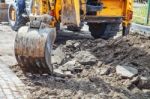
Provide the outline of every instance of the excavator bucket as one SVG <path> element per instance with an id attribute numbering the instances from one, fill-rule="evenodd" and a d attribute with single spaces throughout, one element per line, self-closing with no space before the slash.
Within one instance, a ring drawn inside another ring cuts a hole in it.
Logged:
<path id="1" fill-rule="evenodd" d="M 54 28 L 47 28 L 39 29 L 31 28 L 27 26 L 20 28 L 16 36 L 15 43 L 15 52 L 16 58 L 21 67 L 24 72 L 38 73 L 38 74 L 49 73 L 49 74 L 53 73 L 53 68 L 51 64 L 51 55 L 52 43 L 54 42 L 54 38 L 55 32 L 56 32 Z"/>

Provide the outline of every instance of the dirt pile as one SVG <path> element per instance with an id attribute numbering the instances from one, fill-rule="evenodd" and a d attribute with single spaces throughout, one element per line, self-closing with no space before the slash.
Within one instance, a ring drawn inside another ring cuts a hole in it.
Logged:
<path id="1" fill-rule="evenodd" d="M 13 66 L 11 67 L 16 73 L 24 82 L 28 87 L 34 99 L 35 98 L 67 98 L 71 97 L 76 99 L 77 98 L 89 98 L 116 99 L 149 99 L 150 95 L 150 54 L 150 38 L 142 36 L 135 34 L 133 34 L 126 37 L 120 37 L 116 39 L 112 39 L 108 40 L 98 39 L 94 40 L 90 38 L 84 38 L 80 35 L 79 38 L 73 37 L 68 40 L 68 36 L 57 38 L 60 39 L 56 41 L 55 49 L 59 49 L 59 51 L 63 57 L 59 57 L 59 62 L 54 62 L 53 67 L 54 65 L 55 71 L 54 76 L 46 75 L 47 74 L 41 75 L 35 75 L 29 74 L 23 75 L 22 71 L 20 70 L 19 66 Z M 133 68 L 132 70 L 127 68 L 125 73 L 129 73 L 130 77 L 124 76 L 116 72 L 116 68 L 119 64 L 119 66 L 124 66 Z M 55 52 L 53 59 L 57 58 L 59 56 L 59 53 Z M 137 72 L 133 72 L 133 70 Z"/>

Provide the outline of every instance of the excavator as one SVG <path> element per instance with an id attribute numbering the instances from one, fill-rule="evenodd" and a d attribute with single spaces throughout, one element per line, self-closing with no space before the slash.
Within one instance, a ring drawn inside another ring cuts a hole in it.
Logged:
<path id="1" fill-rule="evenodd" d="M 89 27 L 89 31 L 91 32 L 91 36 L 95 38 L 96 40 L 97 38 L 108 39 L 114 37 L 120 29 L 120 26 L 122 26 L 122 34 L 123 36 L 128 34 L 130 29 L 131 22 L 133 13 L 133 1 L 131 0 L 26 0 L 26 14 L 24 15 L 22 14 L 18 14 L 18 9 L 15 8 L 14 4 L 10 6 L 8 11 L 9 17 L 10 22 L 13 23 L 11 26 L 13 30 L 17 31 L 17 33 L 15 41 L 15 52 L 16 58 L 20 66 L 24 72 L 38 73 L 42 74 L 44 73 L 53 74 L 53 67 L 51 63 L 51 55 L 54 43 L 56 38 L 57 32 L 60 28 L 59 29 L 60 23 L 66 26 L 71 29 L 70 30 L 74 31 L 78 29 L 81 29 L 83 25 L 82 24 L 86 23 Z M 17 18 L 17 17 L 21 15 L 21 18 Z"/>

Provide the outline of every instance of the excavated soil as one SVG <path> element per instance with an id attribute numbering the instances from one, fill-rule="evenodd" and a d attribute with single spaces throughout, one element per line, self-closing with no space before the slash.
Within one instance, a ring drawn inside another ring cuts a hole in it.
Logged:
<path id="1" fill-rule="evenodd" d="M 31 93 L 31 98 L 36 99 L 56 99 L 54 98 L 63 99 L 92 99 L 146 99 L 150 99 L 150 83 L 144 86 L 139 86 L 136 81 L 129 86 L 128 82 L 133 82 L 134 78 L 139 77 L 150 77 L 150 38 L 137 34 L 131 34 L 125 37 L 119 37 L 115 39 L 106 40 L 100 39 L 94 39 L 90 37 L 88 32 L 75 33 L 69 32 L 61 32 L 58 36 L 55 45 L 55 49 L 61 47 L 65 55 L 64 58 L 60 64 L 53 64 L 54 68 L 58 70 L 61 69 L 66 68 L 64 64 L 69 61 L 74 60 L 78 54 L 76 53 L 83 51 L 87 51 L 91 53 L 96 59 L 94 63 L 89 60 L 88 64 L 83 64 L 77 63 L 76 69 L 73 71 L 70 70 L 68 74 L 70 76 L 66 76 L 66 74 L 56 75 L 49 75 L 45 74 L 41 75 L 26 73 L 28 74 L 24 74 L 18 65 L 11 65 L 10 67 L 16 74 L 25 84 L 27 88 Z M 119 65 L 125 65 L 123 64 L 129 65 L 134 68 L 138 70 L 138 74 L 135 77 L 131 78 L 122 77 L 116 73 L 116 66 Z M 104 68 L 110 70 L 104 74 L 100 74 L 100 71 Z M 3 31 L 3 32 L 7 33 L 7 30 Z"/>

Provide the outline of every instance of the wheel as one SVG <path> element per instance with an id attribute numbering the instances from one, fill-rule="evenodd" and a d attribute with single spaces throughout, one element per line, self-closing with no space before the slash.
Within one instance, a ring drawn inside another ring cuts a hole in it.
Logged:
<path id="1" fill-rule="evenodd" d="M 18 10 L 17 12 L 17 8 L 15 4 L 10 4 L 8 10 L 8 17 L 9 23 L 12 29 L 12 30 L 17 31 L 18 31 L 18 29 L 22 26 L 26 25 L 26 23 L 27 23 L 29 19 L 22 16 L 22 14 L 19 14 Z"/>
<path id="2" fill-rule="evenodd" d="M 16 34 L 15 45 L 15 54 L 17 61 L 19 65 L 23 71 L 24 73 L 29 72 L 35 74 L 41 74 L 45 73 L 52 74 L 53 72 L 53 66 L 51 64 L 51 57 L 52 43 L 53 43 L 55 38 L 54 37 L 55 31 L 56 33 L 55 29 L 51 28 L 37 29 L 32 29 L 26 26 L 19 28 L 17 35 Z"/>
<path id="3" fill-rule="evenodd" d="M 111 38 L 115 36 L 119 30 L 120 24 L 118 23 L 91 23 L 87 24 L 89 25 L 89 31 L 91 32 L 91 36 L 93 36 L 96 40 L 98 38 L 107 39 Z"/>

